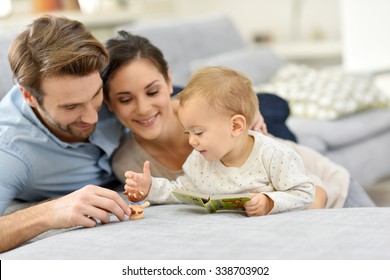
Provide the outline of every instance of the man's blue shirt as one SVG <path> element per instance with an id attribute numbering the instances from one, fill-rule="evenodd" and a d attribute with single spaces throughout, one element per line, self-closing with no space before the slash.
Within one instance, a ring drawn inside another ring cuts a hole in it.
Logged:
<path id="1" fill-rule="evenodd" d="M 115 116 L 104 105 L 99 112 L 99 118 L 96 130 L 87 143 L 69 143 L 61 141 L 48 130 L 40 121 L 34 113 L 31 107 L 26 103 L 18 86 L 14 86 L 0 102 L 0 216 L 4 213 L 10 201 L 15 198 L 27 201 L 37 201 L 64 195 L 79 189 L 88 184 L 107 186 L 115 180 L 110 163 L 110 159 L 114 151 L 118 147 L 123 128 Z"/>

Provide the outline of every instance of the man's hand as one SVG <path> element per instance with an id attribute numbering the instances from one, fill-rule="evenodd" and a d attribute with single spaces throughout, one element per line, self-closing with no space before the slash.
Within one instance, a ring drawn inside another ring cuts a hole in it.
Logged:
<path id="1" fill-rule="evenodd" d="M 129 213 L 128 205 L 117 192 L 101 187 L 93 185 L 87 185 L 81 189 L 63 197 L 48 202 L 48 210 L 52 217 L 51 218 L 52 228 L 66 228 L 76 226 L 92 227 L 96 225 L 98 219 L 103 223 L 109 223 L 109 214 L 113 214 L 121 221 L 125 220 L 125 216 Z"/>
<path id="2" fill-rule="evenodd" d="M 271 211 L 274 206 L 274 203 L 272 199 L 266 195 L 265 195 L 261 193 L 255 193 L 257 194 L 252 194 L 252 198 L 250 201 L 246 202 L 244 206 L 246 212 L 248 216 L 261 216 L 266 215 Z"/>
<path id="3" fill-rule="evenodd" d="M 150 163 L 149 161 L 145 161 L 143 168 L 143 173 L 138 173 L 131 171 L 126 171 L 125 174 L 126 179 L 126 183 L 124 187 L 126 191 L 133 189 L 136 189 L 144 193 L 144 198 L 148 195 L 151 186 L 152 180 L 150 169 Z"/>
<path id="4" fill-rule="evenodd" d="M 60 198 L 44 202 L 28 208 L 20 210 L 8 215 L 0 217 L 0 241 L 0 253 L 11 249 L 20 245 L 46 231 L 54 229 L 62 229 L 77 226 L 94 227 L 99 219 L 103 223 L 109 223 L 109 214 L 113 214 L 121 221 L 125 220 L 125 215 L 130 215 L 130 210 L 127 204 L 116 191 L 93 185 L 87 185 L 81 189 Z"/>

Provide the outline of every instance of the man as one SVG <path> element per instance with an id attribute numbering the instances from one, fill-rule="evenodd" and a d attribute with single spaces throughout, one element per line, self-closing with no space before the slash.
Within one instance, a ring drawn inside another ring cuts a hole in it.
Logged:
<path id="1" fill-rule="evenodd" d="M 77 226 L 94 227 L 99 219 L 103 223 L 109 222 L 109 214 L 113 214 L 122 222 L 129 213 L 128 206 L 118 193 L 108 188 L 115 186 L 116 180 L 111 170 L 109 160 L 120 139 L 122 128 L 117 120 L 103 106 L 102 80 L 99 73 L 108 61 L 108 55 L 103 45 L 91 35 L 81 23 L 61 17 L 43 16 L 37 19 L 15 38 L 9 49 L 9 60 L 14 76 L 18 83 L 0 102 L 0 212 L 2 216 L 12 199 L 20 199 L 26 201 L 47 201 L 11 214 L 0 217 L 0 252 L 11 249 L 48 230 Z"/>

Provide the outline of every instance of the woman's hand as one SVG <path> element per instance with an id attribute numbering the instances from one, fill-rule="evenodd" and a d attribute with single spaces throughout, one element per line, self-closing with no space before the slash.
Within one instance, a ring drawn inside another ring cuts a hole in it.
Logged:
<path id="1" fill-rule="evenodd" d="M 250 194 L 252 195 L 252 199 L 250 201 L 246 202 L 244 206 L 246 212 L 248 216 L 261 216 L 266 215 L 271 211 L 274 206 L 274 203 L 272 199 L 266 195 L 265 195 L 261 193 L 258 193 L 254 194 Z"/>
<path id="2" fill-rule="evenodd" d="M 267 135 L 268 133 L 267 126 L 262 115 L 261 115 L 260 111 L 257 111 L 253 120 L 249 128 L 249 129 L 257 131 L 261 131 L 263 134 Z"/>

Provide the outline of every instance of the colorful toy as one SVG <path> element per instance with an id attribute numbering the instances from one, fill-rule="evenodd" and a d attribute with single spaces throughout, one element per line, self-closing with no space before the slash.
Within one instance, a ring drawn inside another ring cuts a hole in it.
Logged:
<path id="1" fill-rule="evenodd" d="M 151 204 L 147 201 L 143 201 L 146 196 L 143 192 L 135 189 L 129 189 L 124 192 L 124 193 L 128 198 L 130 202 L 129 207 L 131 211 L 131 213 L 129 217 L 131 220 L 138 220 L 144 218 L 144 208 L 148 207 Z"/>

